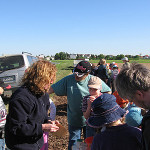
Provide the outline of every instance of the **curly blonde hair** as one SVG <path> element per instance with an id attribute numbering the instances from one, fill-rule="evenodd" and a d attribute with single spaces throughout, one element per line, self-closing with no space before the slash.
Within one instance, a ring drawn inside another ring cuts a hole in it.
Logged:
<path id="1" fill-rule="evenodd" d="M 26 71 L 24 75 L 22 80 L 22 84 L 23 84 L 32 92 L 36 95 L 41 94 L 45 94 L 43 93 L 48 92 L 49 89 L 45 89 L 45 86 L 49 84 L 49 87 L 50 89 L 50 85 L 51 81 L 55 81 L 56 77 L 56 66 L 48 61 L 44 60 L 40 60 L 36 62 L 32 64 L 33 65 L 29 67 Z"/>

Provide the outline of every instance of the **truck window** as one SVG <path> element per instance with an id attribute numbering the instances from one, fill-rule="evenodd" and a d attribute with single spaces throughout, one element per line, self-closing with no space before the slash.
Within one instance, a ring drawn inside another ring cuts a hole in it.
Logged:
<path id="1" fill-rule="evenodd" d="M 7 71 L 7 70 L 16 69 L 20 68 L 24 66 L 24 60 L 22 55 L 19 55 L 15 56 L 11 56 L 1 57 L 0 60 L 0 72 Z"/>

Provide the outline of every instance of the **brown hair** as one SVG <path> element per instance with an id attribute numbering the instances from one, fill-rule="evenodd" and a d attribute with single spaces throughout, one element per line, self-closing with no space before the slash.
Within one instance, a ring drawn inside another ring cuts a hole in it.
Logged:
<path id="1" fill-rule="evenodd" d="M 56 69 L 55 65 L 49 62 L 49 61 L 44 60 L 40 60 L 36 62 L 32 64 L 33 65 L 29 67 L 25 73 L 22 80 L 22 84 L 23 84 L 32 92 L 37 95 L 38 94 L 42 94 L 46 92 L 48 92 L 49 89 L 45 90 L 45 85 L 49 84 L 49 88 L 50 88 L 50 83 L 52 79 L 54 81 L 56 78 Z"/>

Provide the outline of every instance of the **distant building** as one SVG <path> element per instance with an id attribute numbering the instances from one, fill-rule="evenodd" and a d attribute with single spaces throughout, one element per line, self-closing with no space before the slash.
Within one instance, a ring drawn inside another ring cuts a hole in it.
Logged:
<path id="1" fill-rule="evenodd" d="M 149 59 L 150 57 L 149 55 L 145 55 L 144 54 L 143 59 Z"/>
<path id="2" fill-rule="evenodd" d="M 85 54 L 84 57 L 89 59 L 91 56 L 91 54 Z"/>
<path id="3" fill-rule="evenodd" d="M 70 59 L 76 59 L 77 55 L 78 54 L 70 54 Z"/>
<path id="4" fill-rule="evenodd" d="M 51 56 L 50 60 L 51 58 L 51 60 L 55 60 L 54 56 Z"/>
<path id="5" fill-rule="evenodd" d="M 43 59 L 44 58 L 44 54 L 40 54 L 38 57 L 39 59 Z"/>
<path id="6" fill-rule="evenodd" d="M 77 54 L 79 58 L 80 57 L 84 57 L 86 55 L 84 54 Z"/>
<path id="7" fill-rule="evenodd" d="M 48 55 L 45 59 L 49 61 L 51 60 L 51 57 L 49 56 Z"/>

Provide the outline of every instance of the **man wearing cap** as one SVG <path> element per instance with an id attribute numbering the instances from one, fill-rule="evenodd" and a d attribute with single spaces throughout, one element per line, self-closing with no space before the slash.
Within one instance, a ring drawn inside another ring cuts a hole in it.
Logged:
<path id="1" fill-rule="evenodd" d="M 71 150 L 71 148 L 75 143 L 77 139 L 80 139 L 82 130 L 83 128 L 85 133 L 85 128 L 86 124 L 85 123 L 85 119 L 82 112 L 82 101 L 84 96 L 89 95 L 88 82 L 92 76 L 92 75 L 89 74 L 91 70 L 91 64 L 87 61 L 80 61 L 74 69 L 72 74 L 65 77 L 56 83 L 51 86 L 49 93 L 54 93 L 59 96 L 67 96 L 67 113 L 68 121 L 69 137 L 69 141 L 68 150 Z M 102 81 L 102 88 L 101 92 L 110 92 L 111 94 L 111 89 Z"/>
<path id="2" fill-rule="evenodd" d="M 0 96 L 0 150 L 5 150 L 5 144 L 4 133 L 4 129 L 6 121 L 6 117 L 7 113 L 5 105 L 1 97 L 2 96 Z M 3 94 L 4 88 L 5 88 L 9 89 L 10 87 L 10 85 L 9 85 L 4 84 L 4 82 L 0 80 L 0 95 L 1 95 L 2 94 Z"/>
<path id="3" fill-rule="evenodd" d="M 124 57 L 123 59 L 122 57 L 123 64 L 124 62 L 123 67 L 130 67 L 130 63 L 129 62 L 128 57 Z"/>

